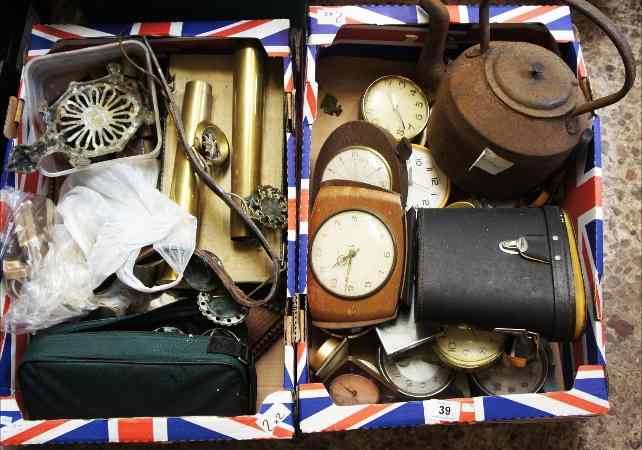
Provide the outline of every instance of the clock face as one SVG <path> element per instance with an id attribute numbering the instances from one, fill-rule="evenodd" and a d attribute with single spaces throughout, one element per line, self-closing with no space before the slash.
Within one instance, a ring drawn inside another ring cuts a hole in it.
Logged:
<path id="1" fill-rule="evenodd" d="M 413 144 L 411 157 L 407 160 L 408 186 L 407 209 L 413 208 L 437 208 L 444 207 L 448 199 L 450 192 L 450 181 L 441 170 L 436 165 L 429 149 Z"/>
<path id="2" fill-rule="evenodd" d="M 419 86 L 410 79 L 399 76 L 385 76 L 375 80 L 367 89 L 362 100 L 362 110 L 364 119 L 387 130 L 397 139 L 403 138 L 412 139 L 418 135 L 426 126 L 429 113 L 429 108 L 427 98 Z"/>
<path id="3" fill-rule="evenodd" d="M 545 352 L 541 352 L 539 356 L 528 361 L 525 367 L 519 368 L 513 366 L 507 358 L 502 358 L 497 363 L 473 373 L 473 380 L 484 392 L 490 395 L 499 395 L 533 393 L 539 391 L 545 381 L 547 373 L 547 362 L 545 359 Z"/>
<path id="4" fill-rule="evenodd" d="M 500 357 L 503 351 L 505 336 L 501 334 L 472 328 L 449 326 L 445 333 L 441 336 L 437 338 L 434 344 L 434 349 L 443 361 L 452 366 L 465 369 L 474 369 L 484 367 L 488 365 Z"/>
<path id="5" fill-rule="evenodd" d="M 347 373 L 338 376 L 332 381 L 329 387 L 329 392 L 335 404 L 342 406 L 362 404 L 375 404 L 379 402 L 380 392 L 376 384 L 368 378 L 357 374 Z"/>
<path id="6" fill-rule="evenodd" d="M 430 347 L 422 346 L 405 353 L 403 357 L 393 360 L 380 349 L 380 366 L 386 378 L 404 395 L 417 398 L 425 398 L 433 396 L 445 389 L 453 379 L 453 370 L 443 365 Z"/>
<path id="7" fill-rule="evenodd" d="M 323 223 L 315 235 L 310 252 L 310 266 L 317 280 L 326 290 L 338 296 L 355 299 L 370 295 L 383 286 L 392 272 L 395 262 L 395 245 L 393 237 L 385 224 L 373 214 L 358 210 L 347 210 L 332 216 Z"/>
<path id="8" fill-rule="evenodd" d="M 392 186 L 392 179 L 390 170 L 387 163 L 379 153 L 369 147 L 361 146 L 351 146 L 345 148 L 331 159 L 327 164 L 323 172 L 321 181 L 334 180 L 343 180 L 360 182 L 376 186 L 385 189 L 390 190 Z"/>

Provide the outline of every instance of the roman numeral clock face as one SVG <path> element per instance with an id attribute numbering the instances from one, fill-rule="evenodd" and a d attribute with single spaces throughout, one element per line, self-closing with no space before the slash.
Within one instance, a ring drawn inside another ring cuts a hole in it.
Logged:
<path id="1" fill-rule="evenodd" d="M 387 226 L 373 214 L 357 210 L 347 210 L 331 216 L 321 226 L 315 235 L 310 254 L 312 271 L 320 284 L 328 291 L 340 297 L 357 299 L 371 294 L 380 288 L 388 279 L 394 267 L 395 261 L 395 243 Z"/>
<path id="2" fill-rule="evenodd" d="M 385 129 L 399 140 L 404 137 L 410 140 L 417 136 L 426 126 L 429 113 L 428 101 L 420 87 L 410 79 L 399 76 L 384 76 L 374 81 L 365 91 L 362 103 L 362 112 L 364 119 Z"/>

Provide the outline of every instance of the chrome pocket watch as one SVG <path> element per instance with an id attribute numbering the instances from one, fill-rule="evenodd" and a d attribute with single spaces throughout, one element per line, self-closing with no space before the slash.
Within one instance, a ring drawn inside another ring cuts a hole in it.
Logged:
<path id="1" fill-rule="evenodd" d="M 502 358 L 494 364 L 490 366 L 474 372 L 470 374 L 473 383 L 483 392 L 488 395 L 503 395 L 514 394 L 535 393 L 539 391 L 545 383 L 548 373 L 548 358 L 546 353 L 545 346 L 541 346 L 537 355 L 527 361 L 525 367 L 521 368 L 515 367 L 507 357 Z"/>
<path id="2" fill-rule="evenodd" d="M 444 391 L 454 380 L 456 372 L 443 364 L 441 362 L 430 346 L 420 346 L 406 353 L 401 357 L 394 360 L 387 356 L 381 347 L 379 351 L 379 367 L 389 386 L 402 395 L 411 398 L 419 399 L 432 397 Z"/>

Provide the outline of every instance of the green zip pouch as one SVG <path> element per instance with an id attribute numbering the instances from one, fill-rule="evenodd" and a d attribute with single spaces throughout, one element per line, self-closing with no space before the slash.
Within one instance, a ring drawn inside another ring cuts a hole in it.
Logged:
<path id="1" fill-rule="evenodd" d="M 229 416 L 253 414 L 256 401 L 256 372 L 245 338 L 245 327 L 217 328 L 199 312 L 193 299 L 177 302 L 149 312 L 116 318 L 95 320 L 54 327 L 33 337 L 18 366 L 18 391 L 17 396 L 24 419 L 99 418 L 155 416 L 159 417 L 204 415 Z"/>

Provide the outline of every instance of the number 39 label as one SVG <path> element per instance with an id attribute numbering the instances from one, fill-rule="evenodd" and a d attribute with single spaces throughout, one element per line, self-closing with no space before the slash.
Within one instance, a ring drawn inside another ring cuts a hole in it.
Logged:
<path id="1" fill-rule="evenodd" d="M 455 401 L 439 400 L 428 400 L 425 405 L 427 418 L 428 418 L 430 422 L 435 421 L 458 421 L 460 417 L 461 406 L 459 402 Z"/>

